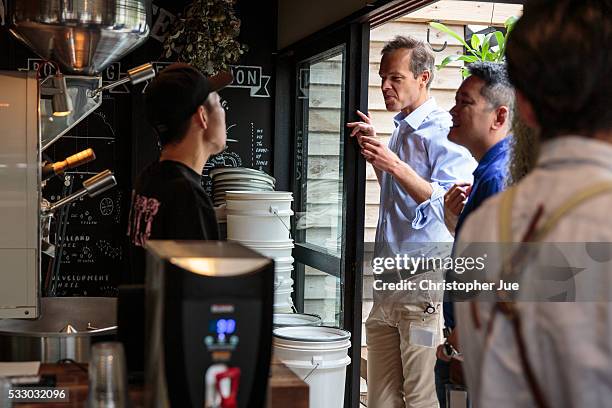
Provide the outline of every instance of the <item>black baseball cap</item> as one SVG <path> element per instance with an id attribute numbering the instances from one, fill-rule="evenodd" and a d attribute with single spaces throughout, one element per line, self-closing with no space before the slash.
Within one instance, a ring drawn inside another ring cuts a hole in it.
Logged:
<path id="1" fill-rule="evenodd" d="M 197 69 L 189 64 L 183 63 L 175 63 L 168 66 L 157 75 L 145 91 L 146 117 L 158 134 L 163 144 L 169 131 L 173 130 L 196 112 L 197 108 L 205 102 L 211 92 L 217 91 L 230 84 L 233 80 L 232 73 L 225 71 L 210 77 L 204 75 Z"/>

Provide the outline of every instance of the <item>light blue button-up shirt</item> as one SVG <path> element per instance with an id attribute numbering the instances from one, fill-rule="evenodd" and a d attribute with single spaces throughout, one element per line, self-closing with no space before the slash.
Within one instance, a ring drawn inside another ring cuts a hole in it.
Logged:
<path id="1" fill-rule="evenodd" d="M 477 164 L 467 149 L 449 141 L 447 137 L 452 121 L 450 114 L 438 107 L 434 99 L 431 98 L 409 114 L 399 113 L 394 118 L 395 129 L 389 142 L 389 148 L 403 161 L 410 165 L 419 176 L 432 184 L 433 192 L 429 199 L 419 204 L 413 199 L 389 173 L 382 172 L 379 217 L 376 235 L 377 248 L 386 252 L 401 253 L 399 244 L 420 242 L 427 243 L 452 242 L 453 238 L 444 223 L 444 194 L 458 181 L 472 182 L 472 174 Z M 389 244 L 385 251 L 380 244 Z"/>

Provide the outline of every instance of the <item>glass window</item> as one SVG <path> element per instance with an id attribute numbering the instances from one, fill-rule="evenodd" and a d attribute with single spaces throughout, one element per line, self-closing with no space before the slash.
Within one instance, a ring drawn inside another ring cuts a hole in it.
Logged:
<path id="1" fill-rule="evenodd" d="M 340 278 L 327 273 L 312 267 L 304 265 L 305 278 L 304 293 L 304 313 L 313 314 L 320 316 L 322 320 L 322 324 L 326 326 L 341 327 L 343 323 L 341 289 Z"/>
<path id="2" fill-rule="evenodd" d="M 298 66 L 296 162 L 296 190 L 298 195 L 296 219 L 296 242 L 309 244 L 328 254 L 340 257 L 342 245 L 343 189 L 343 161 L 345 121 L 344 116 L 344 91 L 345 54 L 344 45 L 302 62 Z"/>

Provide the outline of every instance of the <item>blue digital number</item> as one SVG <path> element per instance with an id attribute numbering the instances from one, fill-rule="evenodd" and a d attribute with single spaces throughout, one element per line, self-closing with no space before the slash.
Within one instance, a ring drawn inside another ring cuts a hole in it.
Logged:
<path id="1" fill-rule="evenodd" d="M 219 319 L 211 321 L 210 327 L 212 331 L 219 335 L 220 334 L 233 334 L 236 330 L 236 319 Z"/>
<path id="2" fill-rule="evenodd" d="M 219 319 L 217 322 L 217 334 L 223 334 L 227 333 L 227 321 L 224 319 Z"/>
<path id="3" fill-rule="evenodd" d="M 227 322 L 227 334 L 231 334 L 235 332 L 236 328 L 236 321 L 233 319 L 228 319 Z"/>

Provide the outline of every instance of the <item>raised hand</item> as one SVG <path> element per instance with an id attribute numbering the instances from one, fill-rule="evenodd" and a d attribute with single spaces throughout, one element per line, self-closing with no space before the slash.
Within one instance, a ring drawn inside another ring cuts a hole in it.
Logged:
<path id="1" fill-rule="evenodd" d="M 448 211 L 457 217 L 460 214 L 464 207 L 467 199 L 471 191 L 471 184 L 466 182 L 461 182 L 456 184 L 445 194 L 444 199 L 444 203 L 445 211 Z"/>
<path id="2" fill-rule="evenodd" d="M 352 130 L 350 136 L 353 137 L 357 137 L 358 142 L 362 147 L 361 137 L 363 136 L 376 137 L 376 132 L 372 124 L 371 116 L 365 114 L 358 110 L 357 109 L 356 114 L 363 120 L 356 122 L 349 122 L 346 126 Z"/>

